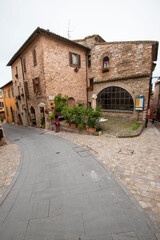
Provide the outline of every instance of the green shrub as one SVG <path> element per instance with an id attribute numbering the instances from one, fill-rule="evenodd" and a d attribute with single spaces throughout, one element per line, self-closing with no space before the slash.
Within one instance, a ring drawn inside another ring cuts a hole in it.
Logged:
<path id="1" fill-rule="evenodd" d="M 78 127 L 77 127 L 80 131 L 83 130 L 83 126 L 84 128 L 83 124 L 78 124 Z"/>
<path id="2" fill-rule="evenodd" d="M 55 114 L 53 113 L 51 114 L 50 114 L 49 118 L 52 119 L 56 118 L 55 117 Z"/>
<path id="3" fill-rule="evenodd" d="M 55 96 L 54 100 L 55 104 L 55 112 L 61 112 L 66 105 L 68 98 L 67 96 L 61 97 L 63 96 L 59 93 L 57 96 Z"/>
<path id="4" fill-rule="evenodd" d="M 97 126 L 98 121 L 101 116 L 101 112 L 99 107 L 96 111 L 94 109 L 90 108 L 85 108 L 83 107 L 85 106 L 81 105 L 77 107 L 68 108 L 70 107 L 64 107 L 62 111 L 64 118 L 67 122 L 72 123 L 79 125 L 80 130 L 82 126 L 86 126 L 91 127 L 93 128 Z"/>

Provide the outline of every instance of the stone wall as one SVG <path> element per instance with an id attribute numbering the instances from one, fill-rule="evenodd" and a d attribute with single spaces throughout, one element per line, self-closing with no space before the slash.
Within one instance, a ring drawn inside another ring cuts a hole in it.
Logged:
<path id="1" fill-rule="evenodd" d="M 70 98 L 75 100 L 75 105 L 84 103 L 86 107 L 87 100 L 86 85 L 86 53 L 85 49 L 77 47 L 72 44 L 65 43 L 57 40 L 56 39 L 52 40 L 46 37 L 44 40 L 44 67 L 46 86 L 46 94 L 48 102 L 47 105 L 50 112 L 53 102 L 49 97 L 55 97 L 60 92 L 62 96 L 66 95 Z M 80 55 L 81 65 L 77 73 L 74 71 L 75 67 L 70 66 L 69 56 L 69 52 L 71 52 Z"/>
<path id="2" fill-rule="evenodd" d="M 96 45 L 92 48 L 91 53 L 91 66 L 88 71 L 88 86 L 89 84 L 89 79 L 94 78 L 94 84 L 93 91 L 89 92 L 89 102 L 91 102 L 91 97 L 93 92 L 97 94 L 105 88 L 112 86 L 116 86 L 124 89 L 129 92 L 133 99 L 135 104 L 135 96 L 144 96 L 144 111 L 140 112 L 140 120 L 145 120 L 148 103 L 148 99 L 150 82 L 152 62 L 152 44 L 148 43 L 134 42 L 136 43 L 130 42 L 132 43 L 115 43 L 111 44 L 107 43 Z M 127 117 L 134 119 L 137 119 L 137 113 L 134 109 L 133 113 L 128 112 L 116 111 L 109 111 L 105 110 L 103 115 Z M 109 72 L 102 73 L 103 59 L 105 56 L 109 57 Z"/>
<path id="3" fill-rule="evenodd" d="M 40 126 L 43 115 L 45 116 L 45 122 L 48 127 L 49 125 L 49 112 L 54 111 L 54 103 L 53 98 L 60 92 L 62 96 L 66 95 L 75 102 L 75 105 L 78 105 L 79 103 L 87 105 L 86 78 L 86 50 L 83 48 L 47 36 L 42 34 L 27 48 L 21 57 L 26 59 L 26 70 L 23 77 L 22 71 L 21 60 L 19 57 L 12 66 L 12 75 L 15 93 L 16 96 L 18 96 L 18 86 L 20 90 L 20 94 L 24 92 L 24 97 L 21 97 L 21 100 L 17 100 L 19 107 L 17 110 L 17 114 L 21 114 L 22 120 L 24 125 L 28 123 L 28 124 L 32 125 L 32 120 L 31 107 L 33 107 L 35 111 L 36 119 L 36 125 Z M 69 51 L 80 55 L 81 59 L 81 65 L 79 71 L 75 72 L 73 67 L 70 66 L 69 57 Z M 33 79 L 39 78 L 40 88 L 40 94 L 36 95 L 34 92 Z M 34 66 L 33 61 L 33 55 L 32 50 L 35 46 L 36 50 L 37 58 L 37 64 L 38 65 Z M 28 83 L 29 98 L 26 99 L 24 87 L 24 82 Z M 16 73 L 16 66 L 18 69 L 18 79 L 15 77 Z M 47 110 L 44 114 L 42 114 L 40 108 Z M 27 116 L 27 110 L 30 113 Z"/>

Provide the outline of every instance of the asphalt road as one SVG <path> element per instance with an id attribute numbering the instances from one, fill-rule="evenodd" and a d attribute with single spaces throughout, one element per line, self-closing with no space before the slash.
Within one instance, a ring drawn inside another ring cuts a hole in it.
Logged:
<path id="1" fill-rule="evenodd" d="M 5 133 L 8 139 L 19 145 L 21 149 L 21 162 L 15 183 L 11 187 L 7 197 L 0 206 L 0 240 L 132 240 L 154 240 L 158 239 L 159 235 L 153 223 L 145 214 L 143 210 L 127 191 L 125 191 L 111 173 L 102 165 L 98 161 L 95 157 L 85 150 L 68 141 L 53 135 L 47 134 L 47 131 L 31 128 L 20 127 L 11 125 L 4 125 Z"/>

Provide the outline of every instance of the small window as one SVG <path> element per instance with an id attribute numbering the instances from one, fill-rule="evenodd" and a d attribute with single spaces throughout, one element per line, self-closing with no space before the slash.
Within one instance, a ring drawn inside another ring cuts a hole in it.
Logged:
<path id="1" fill-rule="evenodd" d="M 37 96 L 37 94 L 40 95 L 40 85 L 39 78 L 35 78 L 34 80 L 33 78 L 33 86 L 34 92 Z"/>
<path id="2" fill-rule="evenodd" d="M 27 98 L 29 98 L 29 94 L 28 83 L 26 80 L 24 83 L 24 89 L 26 97 Z"/>
<path id="3" fill-rule="evenodd" d="M 16 65 L 16 72 L 15 76 L 18 80 L 18 67 Z"/>
<path id="4" fill-rule="evenodd" d="M 73 53 L 70 52 L 70 66 L 75 67 L 76 67 L 80 68 L 81 64 L 81 62 L 80 55 Z"/>
<path id="5" fill-rule="evenodd" d="M 103 63 L 102 72 L 108 72 L 109 70 L 109 64 L 110 66 L 109 62 L 109 58 L 108 57 L 104 57 L 103 59 Z"/>
<path id="6" fill-rule="evenodd" d="M 4 90 L 4 98 L 7 98 L 6 94 L 6 90 Z"/>
<path id="7" fill-rule="evenodd" d="M 23 58 L 23 71 L 26 72 L 26 58 Z"/>
<path id="8" fill-rule="evenodd" d="M 11 88 L 12 96 L 14 99 L 14 92 L 13 87 Z"/>
<path id="9" fill-rule="evenodd" d="M 35 46 L 32 50 L 33 58 L 33 63 L 35 67 L 37 64 L 37 59 L 36 52 L 36 48 Z"/>
<path id="10" fill-rule="evenodd" d="M 91 55 L 88 55 L 88 67 L 91 67 Z"/>
<path id="11" fill-rule="evenodd" d="M 93 87 L 93 79 L 90 79 L 90 87 Z"/>
<path id="12" fill-rule="evenodd" d="M 8 91 L 8 98 L 11 98 L 10 91 L 9 87 L 7 91 Z"/>
<path id="13" fill-rule="evenodd" d="M 8 107 L 6 107 L 6 111 L 8 117 L 9 116 Z"/>

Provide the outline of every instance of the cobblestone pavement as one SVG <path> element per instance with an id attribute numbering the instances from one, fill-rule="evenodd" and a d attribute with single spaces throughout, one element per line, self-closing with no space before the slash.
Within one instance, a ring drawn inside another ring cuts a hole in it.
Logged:
<path id="1" fill-rule="evenodd" d="M 64 132 L 55 133 L 52 131 L 47 131 L 47 133 L 54 134 L 57 136 L 67 139 L 85 148 L 90 151 L 118 177 L 137 200 L 157 226 L 160 228 L 160 156 L 160 133 L 150 122 L 147 129 L 146 128 L 140 136 L 135 138 L 117 138 L 110 135 L 94 136 L 90 135 L 86 135 Z M 20 159 L 20 154 L 18 146 L 15 144 L 10 144 L 0 147 L 0 198 L 13 179 L 18 167 Z"/>
<path id="2" fill-rule="evenodd" d="M 20 152 L 19 148 L 17 144 L 9 144 L 0 147 L 0 199 L 4 193 L 9 185 L 10 185 L 17 171 L 20 160 Z"/>
<path id="3" fill-rule="evenodd" d="M 137 200 L 156 225 L 160 228 L 160 134 L 158 130 L 149 122 L 148 126 L 139 137 L 133 138 L 119 138 L 113 137 L 109 135 L 96 136 L 86 135 L 81 135 L 73 133 L 61 132 L 57 133 L 51 132 L 51 133 L 69 140 L 89 150 L 101 161 L 118 177 Z"/>

